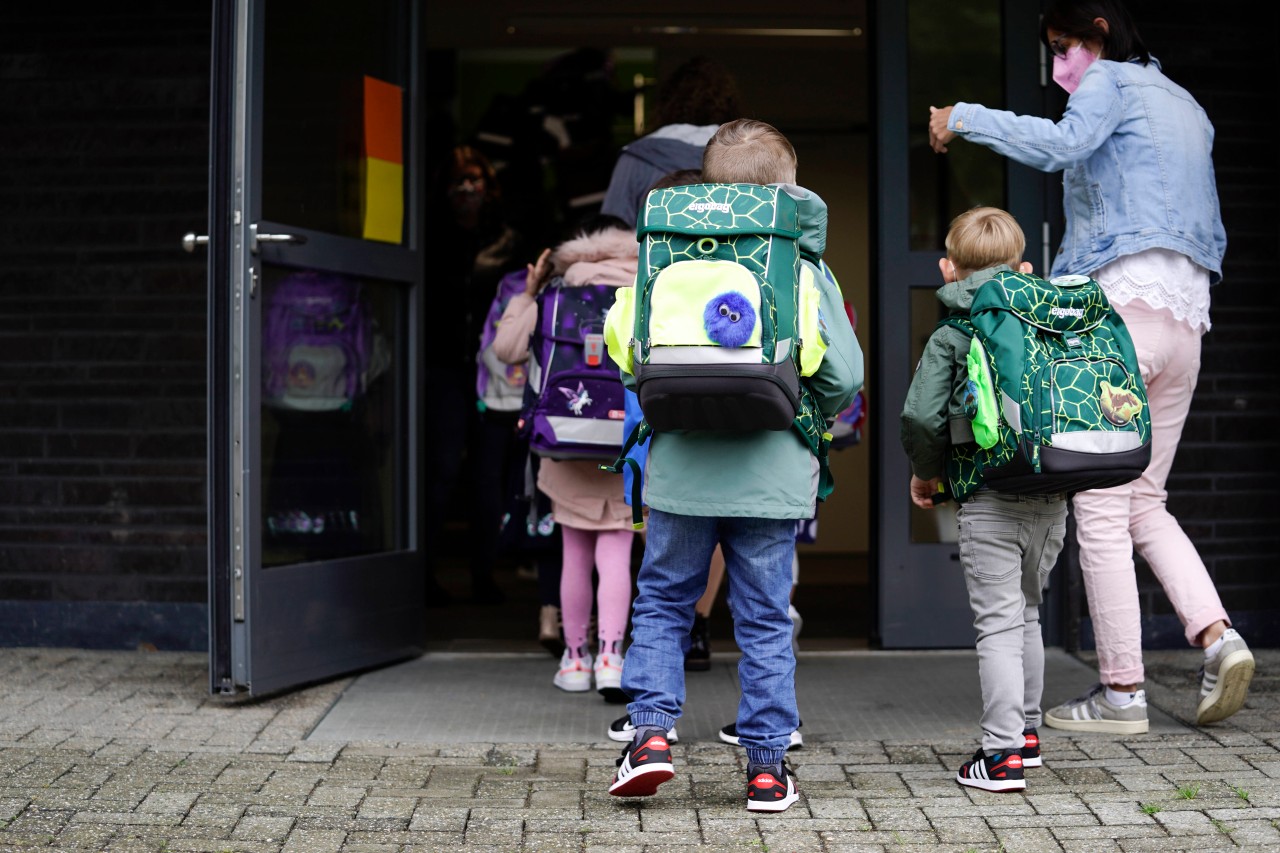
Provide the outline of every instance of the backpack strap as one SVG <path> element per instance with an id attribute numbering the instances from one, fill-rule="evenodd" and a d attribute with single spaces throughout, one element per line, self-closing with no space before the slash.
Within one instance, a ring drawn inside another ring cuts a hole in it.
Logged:
<path id="1" fill-rule="evenodd" d="M 969 336 L 973 336 L 975 332 L 975 328 L 971 321 L 968 317 L 957 315 L 949 315 L 937 323 L 935 329 L 945 326 L 949 326 L 956 329 Z"/>
<path id="2" fill-rule="evenodd" d="M 643 475 L 637 462 L 628 455 L 632 448 L 645 442 L 653 432 L 652 428 L 647 421 L 641 420 L 633 429 L 623 444 L 618 458 L 610 465 L 600 464 L 598 469 L 621 475 L 624 466 L 628 467 L 632 474 L 632 493 L 631 498 L 633 530 L 643 530 L 645 526 L 642 513 L 642 502 L 641 497 L 643 481 Z"/>

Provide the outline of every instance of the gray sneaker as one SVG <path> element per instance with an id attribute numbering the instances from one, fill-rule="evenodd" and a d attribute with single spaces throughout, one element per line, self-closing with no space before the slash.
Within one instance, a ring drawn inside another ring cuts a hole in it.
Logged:
<path id="1" fill-rule="evenodd" d="M 1206 660 L 1202 670 L 1201 700 L 1198 707 L 1196 721 L 1197 725 L 1220 721 L 1236 713 L 1243 706 L 1255 667 L 1255 661 L 1245 642 L 1234 629 L 1227 628 L 1222 637 L 1223 642 L 1217 653 L 1213 657 Z"/>
<path id="2" fill-rule="evenodd" d="M 1051 727 L 1064 730 L 1124 734 L 1136 734 L 1147 733 L 1149 727 L 1145 690 L 1138 690 L 1132 702 L 1127 705 L 1118 707 L 1107 701 L 1104 685 L 1099 683 L 1083 695 L 1050 710 L 1044 716 L 1044 722 Z"/>

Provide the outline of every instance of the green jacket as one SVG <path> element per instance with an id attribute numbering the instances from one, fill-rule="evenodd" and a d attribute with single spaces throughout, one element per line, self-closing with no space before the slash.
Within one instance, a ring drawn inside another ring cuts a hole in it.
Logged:
<path id="1" fill-rule="evenodd" d="M 965 403 L 968 390 L 966 359 L 972 338 L 952 326 L 940 326 L 932 334 L 927 342 L 906 397 L 901 417 L 901 441 L 916 476 L 925 480 L 946 475 L 948 454 L 954 449 L 976 446 L 970 419 Z M 975 273 L 960 281 L 944 284 L 937 292 L 937 297 L 949 310 L 949 314 L 968 317 L 973 298 L 978 288 L 998 272 L 1011 269 L 1002 264 Z"/>
<path id="2" fill-rule="evenodd" d="M 654 433 L 650 438 L 644 498 L 648 506 L 668 513 L 697 516 L 811 519 L 816 511 L 819 463 L 795 428 L 782 431 L 699 431 Z M 839 288 L 809 262 L 802 262 L 802 287 L 805 276 L 821 293 L 821 322 L 825 324 L 827 350 L 816 372 L 805 380 L 816 397 L 818 406 L 829 422 L 850 405 L 863 383 L 863 356 L 847 314 Z M 800 202 L 801 248 L 819 257 L 825 246 L 826 204 L 811 191 Z M 634 387 L 634 377 L 624 371 L 621 378 L 630 387 Z"/>

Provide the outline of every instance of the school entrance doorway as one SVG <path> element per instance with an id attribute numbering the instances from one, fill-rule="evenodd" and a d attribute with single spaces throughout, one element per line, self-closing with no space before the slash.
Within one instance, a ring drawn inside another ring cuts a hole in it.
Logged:
<path id="1" fill-rule="evenodd" d="M 425 99 L 428 160 L 445 156 L 454 144 L 468 144 L 481 152 L 497 169 L 504 205 L 515 229 L 537 247 L 553 245 L 566 237 L 574 225 L 599 210 L 619 148 L 655 128 L 655 98 L 660 84 L 685 61 L 699 55 L 720 64 L 735 77 L 751 116 L 778 126 L 797 147 L 800 183 L 817 191 L 831 208 L 827 260 L 840 280 L 865 352 L 874 351 L 869 299 L 871 215 L 870 46 L 864 3 L 812 3 L 799 18 L 766 4 L 736 5 L 729 16 L 723 2 L 661 3 L 621 14 L 589 12 L 574 3 L 484 0 L 484 13 L 454 4 L 431 4 L 426 11 Z M 874 632 L 874 596 L 870 569 L 871 441 L 865 440 L 831 454 L 837 489 L 799 545 L 799 580 L 794 600 L 804 622 L 799 645 L 805 650 L 867 648 Z M 478 468 L 486 449 L 472 442 L 442 504 L 445 517 L 426 521 L 440 545 L 429 554 L 449 603 L 429 602 L 426 630 L 429 648 L 463 651 L 537 649 L 540 606 L 537 552 L 505 550 L 494 574 L 504 601 L 483 603 L 472 600 L 471 572 L 478 534 L 470 523 Z M 732 627 L 722 589 L 710 623 L 713 649 L 733 650 Z M 643 547 L 637 536 L 632 565 L 637 569 Z M 461 311 L 466 297 L 445 295 L 456 303 Z"/>

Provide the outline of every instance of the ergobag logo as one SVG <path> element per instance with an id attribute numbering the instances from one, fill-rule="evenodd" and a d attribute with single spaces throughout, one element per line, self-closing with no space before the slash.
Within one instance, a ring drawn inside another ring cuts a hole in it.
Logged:
<path id="1" fill-rule="evenodd" d="M 1084 316 L 1084 308 L 1065 308 L 1057 306 L 1051 306 L 1049 312 L 1051 316 L 1062 317 L 1070 317 L 1080 319 Z"/>
<path id="2" fill-rule="evenodd" d="M 725 213 L 731 213 L 731 206 L 727 203 L 704 201 L 698 201 L 692 203 L 688 206 L 687 210 L 700 213 L 704 213 L 714 211 Z"/>

